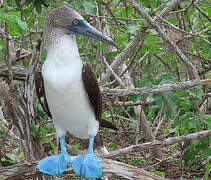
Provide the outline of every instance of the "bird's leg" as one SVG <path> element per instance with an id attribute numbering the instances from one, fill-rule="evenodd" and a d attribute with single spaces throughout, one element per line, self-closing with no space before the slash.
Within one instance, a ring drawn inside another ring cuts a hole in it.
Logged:
<path id="1" fill-rule="evenodd" d="M 86 178 L 100 178 L 102 175 L 102 167 L 100 162 L 96 155 L 95 156 L 93 152 L 94 136 L 90 136 L 89 139 L 89 146 L 88 151 L 86 154 L 77 156 L 73 161 L 72 166 L 72 167 L 76 174 L 77 174 Z"/>
<path id="2" fill-rule="evenodd" d="M 67 153 L 66 147 L 65 144 L 65 136 L 62 136 L 60 139 L 60 140 L 61 153 Z"/>
<path id="3" fill-rule="evenodd" d="M 55 176 L 62 174 L 66 169 L 68 164 L 71 163 L 71 158 L 69 154 L 67 152 L 65 145 L 65 136 L 62 136 L 61 138 L 60 136 L 61 153 L 60 153 L 57 155 L 50 156 L 45 158 L 40 161 L 37 167 L 40 172 L 41 172 Z"/>
<path id="4" fill-rule="evenodd" d="M 93 154 L 93 149 L 94 141 L 94 137 L 92 135 L 89 139 L 89 143 L 88 152 L 87 153 L 89 154 Z"/>

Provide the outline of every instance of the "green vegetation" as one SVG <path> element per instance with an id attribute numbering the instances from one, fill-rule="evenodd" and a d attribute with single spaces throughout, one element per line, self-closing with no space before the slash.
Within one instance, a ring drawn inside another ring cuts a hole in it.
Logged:
<path id="1" fill-rule="evenodd" d="M 38 39 L 42 39 L 42 30 L 46 16 L 50 10 L 65 4 L 75 8 L 90 23 L 102 32 L 113 38 L 118 45 L 118 49 L 110 47 L 100 42 L 84 37 L 76 36 L 79 49 L 82 59 L 91 65 L 100 81 L 103 79 L 108 69 L 104 62 L 102 56 L 110 64 L 128 47 L 129 43 L 133 42 L 141 30 L 145 30 L 137 44 L 124 59 L 127 70 L 121 64 L 114 70 L 124 83 L 124 87 L 112 76 L 104 81 L 102 86 L 112 89 L 119 88 L 125 89 L 129 88 L 149 88 L 155 85 L 159 90 L 159 85 L 181 82 L 193 81 L 197 77 L 194 71 L 176 52 L 155 28 L 127 1 L 116 0 L 112 1 L 104 0 L 95 1 L 89 0 L 76 1 L 30 0 L 8 0 L 2 1 L 0 12 L 0 82 L 6 81 L 15 92 L 18 98 L 25 100 L 26 82 L 24 78 L 29 67 L 31 58 Z M 143 118 L 143 114 L 153 132 L 157 131 L 155 139 L 163 141 L 168 138 L 186 135 L 211 129 L 211 86 L 209 81 L 211 77 L 211 4 L 209 0 L 191 1 L 183 1 L 172 9 L 163 17 L 159 18 L 158 16 L 171 0 L 143 0 L 139 2 L 139 7 L 152 18 L 156 20 L 157 24 L 161 29 L 181 51 L 198 72 L 200 79 L 206 79 L 208 83 L 186 88 L 180 88 L 170 91 L 160 90 L 159 92 L 125 96 L 116 95 L 108 96 L 103 92 L 104 111 L 102 117 L 113 122 L 119 129 L 118 133 L 108 129 L 102 129 L 101 133 L 105 138 L 105 144 L 110 151 L 116 150 L 133 145 L 151 141 L 145 134 L 143 127 L 139 127 L 140 122 Z M 160 162 L 150 150 L 139 150 L 115 157 L 115 160 L 150 171 L 158 176 L 170 178 L 204 179 L 208 180 L 210 178 L 211 136 L 205 138 L 190 140 L 163 147 L 159 147 L 165 157 Z M 0 167 L 16 164 L 23 160 L 28 160 L 26 155 L 28 150 L 19 142 L 22 137 L 20 131 L 24 133 L 23 121 L 17 118 L 20 115 L 11 112 L 15 112 L 14 107 L 8 111 L 10 103 L 4 101 L 0 91 L 1 107 L 3 115 L 0 119 Z M 34 114 L 30 114 L 34 121 L 27 120 L 30 137 L 34 143 L 41 143 L 44 148 L 39 150 L 44 152 L 56 151 L 55 129 L 52 122 L 45 113 L 35 94 L 34 96 Z M 71 137 L 71 147 L 76 150 L 81 150 L 84 146 L 82 142 Z M 39 63 L 39 69 L 46 57 L 46 53 L 43 49 Z M 141 115 L 135 111 L 136 107 L 143 110 Z M 41 46 L 44 47 L 44 41 Z"/>

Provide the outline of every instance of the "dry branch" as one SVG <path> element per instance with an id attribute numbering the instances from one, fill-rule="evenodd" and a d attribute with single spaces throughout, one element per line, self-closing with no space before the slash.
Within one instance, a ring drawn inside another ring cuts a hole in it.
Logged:
<path id="1" fill-rule="evenodd" d="M 137 47 L 138 44 L 142 44 L 145 39 L 146 33 L 146 27 L 142 27 L 142 28 L 138 30 L 136 35 L 133 39 L 128 45 L 115 59 L 112 63 L 111 65 L 111 69 L 112 68 L 114 72 L 118 67 L 125 59 L 129 57 L 129 56 L 132 52 L 133 49 Z M 159 16 L 162 17 L 164 17 L 168 12 L 182 1 L 183 0 L 173 0 L 160 12 Z M 103 76 L 100 83 L 102 84 L 108 80 L 111 75 L 111 71 L 109 70 L 107 70 L 107 71 Z M 154 21 L 158 18 L 156 17 L 155 17 Z"/>
<path id="2" fill-rule="evenodd" d="M 168 44 L 168 45 L 172 47 L 178 55 L 188 67 L 190 67 L 193 71 L 196 79 L 200 79 L 198 73 L 198 72 L 196 68 L 192 63 L 184 54 L 179 48 L 173 41 L 162 29 L 155 20 L 152 19 L 139 5 L 136 1 L 132 0 L 128 0 L 129 3 L 142 15 L 151 26 L 155 29 Z"/>
<path id="3" fill-rule="evenodd" d="M 115 71 L 123 61 L 131 55 L 133 50 L 139 45 L 137 44 L 142 44 L 144 41 L 146 34 L 146 27 L 142 27 L 142 29 L 138 30 L 136 35 L 133 39 L 123 51 L 122 49 L 122 51 L 115 59 L 110 66 L 113 71 Z M 106 74 L 103 75 L 101 80 L 100 83 L 101 84 L 102 84 L 107 81 L 112 73 L 111 70 L 108 69 L 106 73 Z"/>
<path id="4" fill-rule="evenodd" d="M 160 12 L 159 16 L 162 17 L 163 17 L 167 14 L 175 7 L 184 0 L 173 0 L 169 3 L 168 3 L 166 7 Z M 157 17 L 156 17 L 152 20 L 157 20 Z"/>
<path id="5" fill-rule="evenodd" d="M 2 103 L 4 117 L 7 117 L 4 119 L 11 119 L 13 124 L 17 128 L 20 139 L 19 143 L 23 152 L 27 162 L 30 162 L 36 159 L 40 159 L 44 156 L 44 152 L 43 152 L 40 144 L 38 139 L 33 138 L 30 134 L 31 129 L 31 125 L 34 121 L 33 116 L 33 78 L 32 73 L 33 75 L 33 69 L 36 69 L 40 56 L 40 48 L 41 40 L 37 44 L 34 49 L 33 54 L 27 76 L 26 81 L 26 87 L 25 85 L 26 95 L 24 99 L 23 97 L 24 95 L 22 91 L 11 84 L 7 83 L 7 81 L 0 79 L 0 99 Z M 3 64 L 0 68 L 0 74 L 5 70 Z M 12 66 L 10 66 L 10 70 L 12 70 Z M 8 71 L 8 76 L 10 76 L 10 74 Z M 7 77 L 10 79 L 12 77 Z M 21 71 L 24 69 L 20 69 Z"/>
<path id="6" fill-rule="evenodd" d="M 177 143 L 184 142 L 190 140 L 199 139 L 211 136 L 211 130 L 207 130 L 205 131 L 199 132 L 186 135 L 175 137 L 171 137 L 162 141 L 154 140 L 150 142 L 145 143 L 136 145 L 134 145 L 124 148 L 113 151 L 106 155 L 104 155 L 105 158 L 109 158 L 116 157 L 120 155 L 129 153 L 130 152 L 139 151 L 154 148 L 152 147 L 156 147 L 170 145 Z"/>
<path id="7" fill-rule="evenodd" d="M 199 54 L 196 54 L 190 51 L 184 51 L 185 53 L 190 55 L 193 56 L 194 56 L 201 59 L 209 62 L 210 63 L 211 63 L 211 59 L 209 58 L 207 58 Z"/>
<path id="8" fill-rule="evenodd" d="M 136 115 L 140 120 L 140 122 L 139 127 L 137 127 L 137 129 L 139 128 L 142 129 L 145 136 L 146 136 L 148 142 L 153 140 L 153 133 L 151 127 L 150 127 L 146 116 L 143 110 L 141 105 L 137 105 L 139 106 L 134 106 L 134 110 Z M 151 149 L 153 156 L 158 159 L 163 159 L 164 157 L 164 156 L 160 147 L 155 147 Z M 127 83 L 128 87 L 134 88 L 134 84 L 131 79 L 131 77 L 128 71 L 125 72 L 124 78 Z M 124 72 L 127 68 L 125 64 L 126 63 L 123 63 L 122 68 L 122 69 Z"/>
<path id="9" fill-rule="evenodd" d="M 150 128 L 149 122 L 146 115 L 145 114 L 143 108 L 142 110 L 142 106 L 139 106 L 135 107 L 139 114 L 140 124 L 140 130 L 141 128 L 143 132 L 147 139 L 147 141 L 151 141 L 156 138 L 153 137 L 153 132 L 151 126 Z M 161 147 L 152 147 L 151 149 L 152 153 L 154 156 L 156 158 L 162 160 L 160 159 L 164 159 L 164 155 L 162 151 Z"/>
<path id="10" fill-rule="evenodd" d="M 119 97 L 124 96 L 135 95 L 139 95 L 146 94 L 163 92 L 168 91 L 180 90 L 190 88 L 196 86 L 202 85 L 205 83 L 210 83 L 211 81 L 196 80 L 192 80 L 190 81 L 178 82 L 165 84 L 161 85 L 156 85 L 148 87 L 138 88 L 119 89 L 115 89 L 105 88 L 106 87 L 101 88 L 103 94 L 107 96 L 117 96 Z"/>
<path id="11" fill-rule="evenodd" d="M 137 180 L 143 179 L 146 180 L 160 180 L 164 179 L 151 173 L 139 168 L 138 168 L 119 162 L 109 159 L 100 159 L 101 162 L 103 167 L 103 175 L 107 177 L 113 177 L 117 176 L 122 178 L 132 180 L 130 179 Z M 21 162 L 17 164 L 11 166 L 5 167 L 0 169 L 0 179 L 3 180 L 14 180 L 19 179 L 17 180 L 28 178 L 39 177 L 43 176 L 43 174 L 39 172 L 36 168 L 38 161 L 30 163 Z M 72 168 L 68 168 L 68 170 L 63 174 L 74 174 Z"/>
<path id="12" fill-rule="evenodd" d="M 26 67 L 25 67 L 21 65 L 14 65 L 10 67 L 12 68 L 11 69 L 13 73 L 13 79 L 17 80 L 24 81 L 26 77 Z M 0 77 L 4 78 L 9 79 L 9 70 L 8 66 L 4 63 L 1 62 L 0 65 Z"/>
<path id="13" fill-rule="evenodd" d="M 25 97 L 27 100 L 27 104 L 29 111 L 29 112 L 33 119 L 34 117 L 34 106 L 33 108 L 34 100 L 34 85 L 35 87 L 34 78 L 34 72 L 36 72 L 38 68 L 39 61 L 41 53 L 41 39 L 38 39 L 37 41 L 37 45 L 33 50 L 33 55 L 31 60 L 30 63 L 28 71 L 26 75 L 25 86 Z"/>

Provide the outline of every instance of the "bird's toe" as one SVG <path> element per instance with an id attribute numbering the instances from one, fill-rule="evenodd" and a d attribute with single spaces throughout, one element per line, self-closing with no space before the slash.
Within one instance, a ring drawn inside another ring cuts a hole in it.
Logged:
<path id="1" fill-rule="evenodd" d="M 86 154 L 84 155 L 80 155 L 76 157 L 72 164 L 72 166 L 76 174 L 82 176 L 86 178 L 100 178 L 102 175 L 102 167 L 100 162 L 96 155 L 92 154 Z"/>
<path id="2" fill-rule="evenodd" d="M 39 171 L 49 175 L 56 176 L 61 174 L 66 170 L 67 166 L 71 161 L 71 157 L 66 153 L 61 153 L 61 154 L 50 156 L 45 158 L 40 161 L 37 167 Z"/>

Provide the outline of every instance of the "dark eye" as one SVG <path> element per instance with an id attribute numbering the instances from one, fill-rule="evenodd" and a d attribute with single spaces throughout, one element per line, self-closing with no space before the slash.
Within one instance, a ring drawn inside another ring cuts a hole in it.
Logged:
<path id="1" fill-rule="evenodd" d="M 73 19 L 73 24 L 76 24 L 74 25 L 78 24 L 78 20 L 76 18 L 74 21 Z"/>

